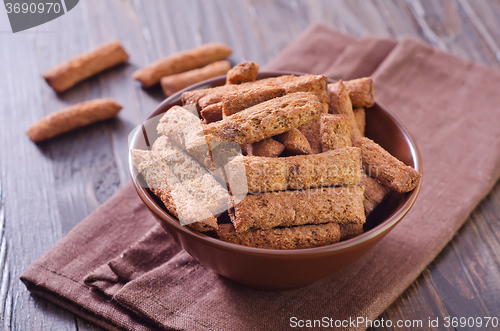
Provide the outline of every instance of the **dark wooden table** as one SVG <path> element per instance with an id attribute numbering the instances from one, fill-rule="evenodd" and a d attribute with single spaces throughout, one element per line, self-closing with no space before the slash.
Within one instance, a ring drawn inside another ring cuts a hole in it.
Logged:
<path id="1" fill-rule="evenodd" d="M 0 330 L 89 330 L 98 328 L 41 298 L 32 297 L 17 277 L 22 271 L 129 180 L 126 166 L 128 134 L 164 97 L 160 89 L 143 90 L 130 77 L 134 70 L 166 55 L 211 41 L 219 41 L 229 44 L 234 50 L 231 61 L 252 60 L 264 65 L 312 22 L 320 23 L 346 34 L 357 36 L 366 34 L 397 38 L 411 36 L 422 39 L 441 49 L 496 69 L 500 68 L 500 0 L 452 0 L 448 1 L 384 0 L 265 1 L 261 0 L 235 1 L 177 0 L 86 0 L 80 2 L 72 11 L 53 21 L 33 29 L 15 34 L 11 33 L 5 10 L 0 8 L 0 314 Z M 426 319 L 451 315 L 460 317 L 499 316 L 500 308 L 500 183 L 477 208 L 453 240 L 403 295 L 379 317 L 394 320 Z M 55 94 L 40 77 L 40 73 L 60 62 L 111 39 L 121 40 L 131 57 L 130 63 L 108 71 L 83 83 L 61 95 Z M 29 125 L 46 114 L 73 104 L 99 97 L 112 97 L 125 106 L 118 118 L 75 131 L 37 146 L 29 141 L 25 133 Z"/>

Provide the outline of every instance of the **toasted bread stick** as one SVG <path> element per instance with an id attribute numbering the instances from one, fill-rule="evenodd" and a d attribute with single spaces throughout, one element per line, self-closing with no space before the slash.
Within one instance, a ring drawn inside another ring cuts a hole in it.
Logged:
<path id="1" fill-rule="evenodd" d="M 365 217 L 363 203 L 363 195 L 364 187 L 360 185 L 346 187 L 333 187 L 291 191 L 271 192 L 245 196 L 238 204 L 233 201 L 234 213 L 230 214 L 232 222 L 237 232 L 241 233 L 253 229 L 268 229 L 280 226 L 292 226 L 308 224 L 337 223 L 365 223 Z"/>
<path id="2" fill-rule="evenodd" d="M 219 121 L 223 118 L 223 102 L 213 104 L 209 105 L 201 110 L 200 114 L 203 118 L 204 119 L 206 124 Z"/>
<path id="3" fill-rule="evenodd" d="M 360 135 L 363 136 L 365 135 L 365 130 L 366 120 L 365 109 L 363 108 L 355 108 L 353 110 L 358 128 L 360 132 Z"/>
<path id="4" fill-rule="evenodd" d="M 225 141 L 223 142 L 210 142 L 210 151 L 212 159 L 213 164 L 213 168 L 216 169 L 223 167 L 230 161 L 235 157 L 242 156 L 242 151 L 239 145 L 232 142 Z"/>
<path id="5" fill-rule="evenodd" d="M 214 170 L 210 154 L 209 146 L 205 139 L 203 131 L 203 125 L 198 117 L 186 109 L 178 106 L 173 106 L 163 115 L 157 127 L 158 133 L 168 136 L 173 141 L 190 154 L 203 165 L 209 169 Z"/>
<path id="6" fill-rule="evenodd" d="M 222 112 L 224 117 L 232 115 L 240 111 L 258 104 L 274 98 L 283 96 L 285 93 L 285 89 L 281 87 L 275 86 L 258 86 L 258 85 L 246 91 L 242 94 L 240 93 L 233 93 L 226 95 L 223 99 L 222 103 L 223 107 Z"/>
<path id="7" fill-rule="evenodd" d="M 328 86 L 330 97 L 329 112 L 333 114 L 341 115 L 345 116 L 349 119 L 351 127 L 351 139 L 355 137 L 361 136 L 356 120 L 353 110 L 352 104 L 347 91 L 341 79 L 338 83 L 330 84 Z"/>
<path id="8" fill-rule="evenodd" d="M 184 224 L 200 232 L 204 232 L 218 229 L 217 220 L 207 208 L 197 200 L 188 192 L 183 184 L 178 181 L 174 174 L 165 167 L 161 156 L 156 152 L 140 150 L 131 150 L 132 161 L 138 172 L 142 174 L 150 190 L 160 198 L 168 210 Z"/>
<path id="9" fill-rule="evenodd" d="M 215 88 L 208 88 L 210 89 L 205 89 L 189 91 L 183 92 L 181 98 L 183 106 L 191 105 L 195 105 L 199 112 L 200 110 L 201 112 L 201 108 L 199 105 L 199 99 L 200 99 L 208 94 L 208 90 L 211 90 Z M 230 85 L 225 85 L 222 87 L 224 87 L 228 90 L 230 90 Z"/>
<path id="10" fill-rule="evenodd" d="M 245 83 L 238 85 L 229 85 L 208 89 L 206 94 L 201 98 L 199 100 L 199 104 L 202 108 L 208 105 L 222 101 L 228 92 L 242 94 L 258 86 L 272 86 L 284 88 L 286 94 L 298 92 L 308 92 L 316 94 L 320 102 L 327 106 L 329 100 L 329 96 L 327 86 L 327 77 L 323 75 L 309 75 L 297 76 L 290 75 L 286 76 L 273 77 L 251 82 Z"/>
<path id="11" fill-rule="evenodd" d="M 367 77 L 363 78 L 346 81 L 344 81 L 344 84 L 349 93 L 353 108 L 368 108 L 374 106 L 374 89 L 373 82 L 371 77 Z"/>
<path id="12" fill-rule="evenodd" d="M 163 164 L 178 180 L 191 195 L 204 206 L 214 215 L 218 215 L 227 209 L 227 204 L 228 194 L 227 187 L 221 185 L 211 173 L 190 155 L 178 146 L 166 136 L 160 136 L 154 143 L 152 147 L 152 151 L 162 158 Z"/>
<path id="13" fill-rule="evenodd" d="M 329 106 L 329 113 L 334 114 L 348 116 L 349 118 L 350 113 L 353 109 L 352 107 L 352 103 L 349 97 L 348 92 L 345 87 L 342 80 L 338 80 L 340 82 L 328 84 L 328 89 L 330 97 Z"/>
<path id="14" fill-rule="evenodd" d="M 54 67 L 44 73 L 43 77 L 52 88 L 58 93 L 63 92 L 70 88 L 79 82 L 107 69 L 127 61 L 129 57 L 121 45 L 118 41 L 111 41 L 61 64 Z"/>
<path id="15" fill-rule="evenodd" d="M 321 111 L 322 107 L 318 99 L 314 94 L 300 92 L 288 94 L 282 97 L 269 100 L 246 109 L 220 121 L 208 124 L 204 128 L 208 141 L 231 141 L 239 145 L 256 142 L 290 130 L 299 126 L 307 122 L 314 117 Z"/>
<path id="16" fill-rule="evenodd" d="M 268 138 L 261 141 L 251 144 L 247 145 L 247 150 L 246 148 L 247 155 L 254 156 L 272 157 L 276 157 L 280 155 L 284 151 L 285 147 L 284 145 L 272 138 Z"/>
<path id="17" fill-rule="evenodd" d="M 156 153 L 161 153 L 164 162 L 179 179 L 182 182 L 201 176 L 210 172 L 202 164 L 180 146 L 170 137 L 165 135 L 160 135 L 154 142 L 151 148 L 152 151 Z"/>
<path id="18" fill-rule="evenodd" d="M 201 115 L 207 124 L 221 120 L 225 116 L 229 116 L 244 109 L 248 108 L 262 102 L 284 95 L 284 90 L 285 89 L 273 86 L 256 86 L 245 91 L 245 93 L 230 93 L 224 97 L 221 102 L 210 104 L 201 109 Z"/>
<path id="19" fill-rule="evenodd" d="M 37 143 L 51 138 L 66 132 L 103 120 L 111 118 L 117 115 L 123 107 L 117 103 L 112 99 L 97 99 L 69 107 L 48 115 L 31 125 L 27 132 L 28 135 L 33 142 Z"/>
<path id="20" fill-rule="evenodd" d="M 157 127 L 158 133 L 160 133 L 167 136 L 180 146 L 183 148 L 192 140 L 197 140 L 199 131 L 202 127 L 201 121 L 198 117 L 188 110 L 179 106 L 173 106 L 162 116 Z"/>
<path id="21" fill-rule="evenodd" d="M 368 216 L 378 204 L 382 202 L 386 198 L 390 192 L 388 188 L 381 184 L 378 180 L 367 175 L 363 172 L 362 182 L 362 186 L 363 184 L 365 188 L 364 197 L 364 202 L 365 214 Z"/>
<path id="22" fill-rule="evenodd" d="M 218 61 L 207 65 L 199 69 L 195 69 L 161 78 L 161 85 L 164 92 L 167 96 L 169 96 L 189 86 L 207 79 L 215 77 L 226 74 L 231 67 L 230 61 L 222 60 L 224 61 Z"/>
<path id="23" fill-rule="evenodd" d="M 293 79 L 289 80 L 285 77 L 285 81 L 283 85 L 286 94 L 298 92 L 308 92 L 316 94 L 318 100 L 322 103 L 324 108 L 323 111 L 327 113 L 328 107 L 328 103 L 330 98 L 327 86 L 328 82 L 328 78 L 323 75 L 304 75 L 302 76 L 298 76 Z"/>
<path id="24" fill-rule="evenodd" d="M 133 73 L 132 78 L 141 82 L 144 87 L 150 87 L 159 83 L 162 77 L 180 73 L 205 66 L 211 63 L 225 59 L 231 54 L 232 50 L 226 45 L 219 43 L 208 43 L 193 49 L 176 53 L 153 63 L 146 67 L 138 70 Z"/>
<path id="25" fill-rule="evenodd" d="M 249 83 L 238 85 L 227 85 L 219 87 L 203 90 L 198 93 L 193 94 L 195 95 L 193 100 L 197 106 L 198 109 L 203 109 L 213 104 L 220 103 L 222 102 L 225 96 L 231 93 L 238 93 L 243 94 L 250 90 L 254 88 L 253 84 Z M 188 96 L 192 93 L 188 92 L 183 93 L 183 103 L 188 105 L 191 99 L 187 99 L 185 102 L 184 96 L 187 95 Z M 204 93 L 200 92 L 204 91 Z"/>
<path id="26" fill-rule="evenodd" d="M 209 105 L 223 101 L 223 98 L 230 93 L 236 93 L 243 94 L 257 86 L 275 86 L 285 88 L 285 94 L 297 92 L 310 92 L 316 94 L 324 109 L 328 109 L 328 103 L 330 99 L 327 87 L 327 77 L 323 75 L 306 75 L 300 76 L 286 75 L 258 80 L 254 82 L 243 83 L 238 85 L 227 85 L 201 90 L 184 92 L 182 95 L 182 101 L 184 105 L 192 104 L 197 106 L 199 110 Z"/>
<path id="27" fill-rule="evenodd" d="M 317 94 L 318 99 L 322 104 L 322 111 L 316 116 L 308 122 L 298 128 L 301 133 L 305 136 L 308 141 L 311 148 L 311 154 L 321 153 L 320 124 L 319 122 L 321 113 L 328 113 L 328 104 L 330 99 L 327 87 L 327 77 L 322 75 L 317 76 L 311 75 L 304 75 L 285 84 L 287 87 L 286 91 L 289 93 L 293 91 L 306 91 Z"/>
<path id="28" fill-rule="evenodd" d="M 297 129 L 295 128 L 276 136 L 273 138 L 282 143 L 287 151 L 293 155 L 304 155 L 311 154 L 311 147 L 306 137 Z"/>
<path id="29" fill-rule="evenodd" d="M 341 223 L 340 225 L 339 223 L 341 236 L 341 241 L 349 239 L 363 233 L 363 224 L 359 223 Z"/>
<path id="30" fill-rule="evenodd" d="M 227 74 L 227 78 L 226 83 L 229 84 L 238 84 L 246 82 L 251 82 L 255 81 L 259 69 L 259 65 L 251 61 L 240 63 L 233 67 Z"/>
<path id="31" fill-rule="evenodd" d="M 411 167 L 406 165 L 393 156 L 379 145 L 370 139 L 363 137 L 358 137 L 353 140 L 353 145 L 361 149 L 363 165 L 368 175 L 378 180 L 383 184 L 396 192 L 403 193 L 413 190 L 416 186 L 421 176 L 416 170 Z"/>
<path id="32" fill-rule="evenodd" d="M 327 114 L 323 114 L 320 119 L 320 134 L 322 145 L 322 151 L 325 152 L 331 150 L 340 149 L 352 146 L 351 137 L 351 127 L 350 120 L 346 116 L 338 115 Z"/>
<path id="33" fill-rule="evenodd" d="M 208 142 L 202 129 L 207 125 L 201 123 L 199 118 L 186 109 L 178 106 L 173 106 L 170 110 L 165 113 L 161 119 L 157 127 L 158 132 L 169 137 L 209 170 L 214 171 L 218 171 L 217 169 L 227 163 L 229 159 L 241 154 L 240 146 L 232 142 Z"/>
<path id="34" fill-rule="evenodd" d="M 254 82 L 243 83 L 236 85 L 224 85 L 201 90 L 187 91 L 182 94 L 182 99 L 183 105 L 191 104 L 196 105 L 198 109 L 202 108 L 199 103 L 202 98 L 206 97 L 208 98 L 201 103 L 205 106 L 215 103 L 221 102 L 224 97 L 225 96 L 230 93 L 238 93 L 243 94 L 249 89 L 255 88 L 257 86 L 275 86 L 282 87 L 298 77 L 291 75 L 286 75 L 284 76 L 272 77 L 258 80 Z"/>
<path id="35" fill-rule="evenodd" d="M 273 158 L 263 157 L 241 156 L 237 157 L 227 164 L 226 170 L 229 184 L 234 194 L 241 194 L 233 189 L 233 183 L 239 184 L 245 179 L 239 177 L 246 174 L 247 193 L 255 193 L 287 190 L 288 189 L 301 189 L 326 186 L 343 185 L 353 185 L 361 183 L 362 171 L 360 150 L 351 147 L 318 154 Z M 244 166 L 245 173 L 241 174 L 242 165 Z"/>
<path id="36" fill-rule="evenodd" d="M 230 99 L 229 109 L 227 110 L 228 116 L 250 106 L 245 107 L 241 105 L 242 103 L 247 104 L 252 103 L 252 105 L 271 99 L 271 98 L 284 95 L 285 91 L 279 95 L 269 95 L 269 93 L 280 93 L 275 90 L 271 90 L 274 92 L 268 92 L 265 88 L 273 87 L 275 89 L 284 87 L 274 84 L 277 80 L 270 81 L 264 80 L 260 80 L 255 82 L 249 82 L 237 85 L 226 85 L 205 90 L 204 94 L 199 93 L 198 98 L 189 98 L 185 100 L 183 95 L 183 102 L 195 102 L 198 107 L 202 109 L 210 105 L 221 102 L 228 98 Z M 190 95 L 190 92 L 186 92 L 186 97 Z M 260 96 L 264 92 L 267 96 Z M 263 101 L 255 101 L 256 98 Z"/>
<path id="37" fill-rule="evenodd" d="M 287 228 L 276 228 L 264 230 L 256 230 L 239 233 L 236 232 L 232 224 L 220 224 L 217 233 L 220 239 L 229 242 L 246 246 L 271 249 L 295 249 L 316 247 L 335 243 L 339 241 L 341 236 L 339 224 L 331 223 L 326 224 L 294 226 Z"/>
<path id="38" fill-rule="evenodd" d="M 320 117 L 323 113 L 317 115 L 308 122 L 298 128 L 298 129 L 304 136 L 308 142 L 311 150 L 311 154 L 317 154 L 322 152 L 321 136 L 320 129 Z"/>

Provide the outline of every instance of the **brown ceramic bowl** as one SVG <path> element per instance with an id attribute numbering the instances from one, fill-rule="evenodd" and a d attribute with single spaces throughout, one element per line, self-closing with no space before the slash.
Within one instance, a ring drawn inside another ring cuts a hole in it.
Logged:
<path id="1" fill-rule="evenodd" d="M 146 188 L 140 185 L 140 179 L 134 175 L 132 162 L 129 163 L 133 183 L 140 197 L 163 227 L 187 252 L 205 266 L 219 274 L 237 282 L 257 288 L 271 290 L 285 290 L 304 286 L 331 275 L 357 260 L 381 240 L 409 211 L 416 199 L 420 189 L 420 184 L 411 192 L 404 194 L 393 194 L 374 210 L 368 217 L 364 233 L 352 239 L 321 247 L 292 250 L 279 250 L 248 247 L 225 242 L 195 231 L 182 225 L 168 212 L 159 199 Z M 403 162 L 422 173 L 422 164 L 419 150 L 408 132 L 394 116 L 380 105 L 377 104 L 366 112 L 366 136 L 374 140 Z M 181 93 L 185 91 L 217 86 L 225 83 L 225 75 L 192 86 L 171 96 L 161 103 L 146 119 L 155 119 L 148 122 L 147 127 L 135 132 L 130 143 L 131 148 L 146 149 L 142 132 L 146 131 L 151 144 L 157 137 L 155 128 L 161 114 L 165 112 L 172 106 L 181 104 Z M 259 74 L 258 79 L 291 73 L 279 72 L 263 72 Z"/>

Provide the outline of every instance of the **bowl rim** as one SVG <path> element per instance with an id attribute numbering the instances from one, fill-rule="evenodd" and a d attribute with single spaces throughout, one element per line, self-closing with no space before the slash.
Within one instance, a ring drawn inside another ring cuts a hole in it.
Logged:
<path id="1" fill-rule="evenodd" d="M 420 191 L 423 175 L 422 158 L 418 147 L 414 139 L 398 118 L 384 107 L 376 103 L 380 107 L 389 115 L 405 138 L 410 142 L 409 146 L 416 171 L 420 173 L 421 178 L 413 191 L 406 193 L 410 195 L 406 202 L 401 206 L 389 217 L 373 228 L 355 237 L 335 243 L 317 247 L 286 250 L 250 247 L 227 242 L 221 240 L 193 230 L 186 226 L 181 225 L 179 221 L 162 209 L 151 197 L 145 187 L 141 186 L 135 174 L 130 152 L 130 148 L 143 130 L 135 130 L 134 135 L 130 140 L 129 149 L 129 170 L 133 185 L 139 196 L 149 209 L 164 222 L 168 223 L 186 236 L 199 242 L 222 250 L 253 255 L 278 256 L 282 258 L 291 258 L 326 255 L 336 251 L 345 250 L 368 241 L 394 226 L 406 215 L 413 205 Z M 153 111 L 149 113 L 139 126 L 143 125 L 146 121 L 167 111 L 161 111 L 169 104 L 180 98 L 183 92 L 204 88 L 226 77 L 225 75 L 212 78 L 192 85 L 172 95 L 161 102 Z M 305 73 L 286 71 L 261 71 L 256 79 L 284 75 L 305 75 Z M 328 82 L 334 82 L 330 78 Z"/>

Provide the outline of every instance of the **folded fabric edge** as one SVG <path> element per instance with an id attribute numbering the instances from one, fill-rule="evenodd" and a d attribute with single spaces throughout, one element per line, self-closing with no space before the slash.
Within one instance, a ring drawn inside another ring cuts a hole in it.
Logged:
<path id="1" fill-rule="evenodd" d="M 160 224 L 156 224 L 142 237 L 119 254 L 104 264 L 90 272 L 84 277 L 83 282 L 87 285 L 112 297 L 124 286 L 131 281 L 159 267 L 167 262 L 182 250 L 180 246 L 175 241 L 172 236 L 166 233 Z"/>
<path id="2" fill-rule="evenodd" d="M 86 320 L 107 330 L 115 330 L 120 331 L 124 329 L 112 324 L 106 322 L 108 321 L 102 318 L 102 317 L 92 313 L 92 312 L 85 309 L 80 306 L 73 304 L 73 302 L 57 295 L 57 294 L 43 289 L 38 287 L 29 281 L 25 279 L 21 280 L 24 282 L 27 288 L 33 295 L 41 297 L 54 304 L 62 308 L 67 310 L 76 315 Z"/>
<path id="3" fill-rule="evenodd" d="M 42 266 L 33 264 L 19 277 L 30 292 L 43 298 L 95 324 L 108 330 L 132 330 L 143 331 L 154 330 L 155 326 L 152 325 L 145 320 L 135 315 L 136 313 L 126 309 L 116 303 L 112 300 L 107 299 L 104 295 L 91 289 L 91 288 L 66 277 L 57 274 L 48 270 Z M 104 302 L 109 303 L 109 308 L 123 315 L 123 319 L 129 320 L 119 324 L 111 322 L 119 319 L 110 319 L 103 315 L 96 314 L 95 311 L 104 311 L 104 309 L 90 309 L 86 307 L 81 303 L 70 299 L 56 292 L 57 289 L 70 288 L 75 288 L 75 284 L 88 293 L 88 296 L 100 296 L 101 303 L 93 302 L 100 305 Z M 37 280 L 32 279 L 29 274 L 37 275 Z M 46 274 L 50 271 L 50 277 Z"/>

